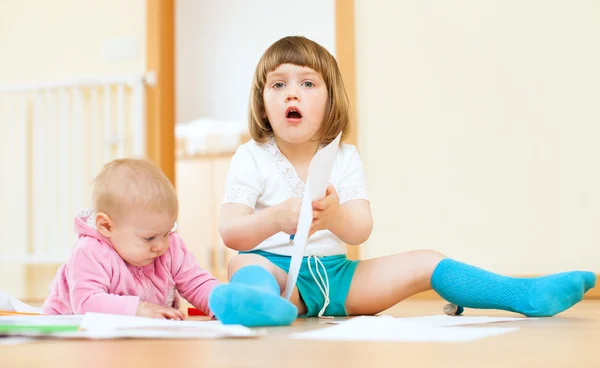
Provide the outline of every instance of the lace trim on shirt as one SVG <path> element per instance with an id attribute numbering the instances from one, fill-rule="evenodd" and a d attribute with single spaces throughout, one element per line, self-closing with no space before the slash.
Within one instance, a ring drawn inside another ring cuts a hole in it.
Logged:
<path id="1" fill-rule="evenodd" d="M 255 191 L 247 188 L 237 187 L 230 187 L 226 189 L 223 203 L 229 203 L 242 204 L 254 208 L 259 194 Z"/>
<path id="2" fill-rule="evenodd" d="M 273 160 L 276 166 L 277 171 L 282 178 L 285 185 L 294 197 L 301 197 L 304 192 L 305 183 L 301 181 L 292 165 L 286 157 L 282 154 L 273 137 L 265 143 L 265 148 L 267 152 Z"/>
<path id="3" fill-rule="evenodd" d="M 302 197 L 305 189 L 305 184 L 298 176 L 293 166 L 286 157 L 282 154 L 273 137 L 265 143 L 264 147 L 275 163 L 277 171 L 282 178 L 286 187 L 288 188 L 294 197 Z M 326 145 L 320 145 L 318 150 L 322 149 Z"/>
<path id="4" fill-rule="evenodd" d="M 363 199 L 368 200 L 366 189 L 366 186 L 363 184 L 356 184 L 342 187 L 338 196 L 339 197 L 340 205 L 348 201 L 356 199 Z"/>

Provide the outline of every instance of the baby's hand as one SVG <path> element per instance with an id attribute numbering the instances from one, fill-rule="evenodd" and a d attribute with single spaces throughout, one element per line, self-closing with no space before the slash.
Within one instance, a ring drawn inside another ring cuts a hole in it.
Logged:
<path id="1" fill-rule="evenodd" d="M 185 319 L 185 315 L 180 311 L 176 309 L 172 308 L 164 307 L 154 304 L 141 301 L 138 306 L 136 315 L 141 317 L 158 318 L 164 319 L 183 320 Z"/>
<path id="2" fill-rule="evenodd" d="M 313 215 L 313 220 L 310 231 L 309 236 L 315 233 L 316 231 L 330 229 L 338 222 L 342 221 L 343 211 L 339 201 L 337 193 L 332 184 L 329 184 L 327 188 L 325 197 L 319 201 L 315 201 L 312 203 Z"/>
<path id="3" fill-rule="evenodd" d="M 291 235 L 295 234 L 297 229 L 301 206 L 302 198 L 291 198 L 279 204 L 280 210 L 276 220 L 280 229 L 284 232 Z"/>

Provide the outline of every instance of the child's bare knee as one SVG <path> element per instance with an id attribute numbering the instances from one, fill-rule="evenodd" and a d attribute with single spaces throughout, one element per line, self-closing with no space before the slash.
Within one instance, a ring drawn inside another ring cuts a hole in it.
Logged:
<path id="1" fill-rule="evenodd" d="M 416 255 L 415 260 L 416 261 L 415 265 L 418 265 L 413 275 L 413 279 L 417 286 L 419 285 L 418 290 L 426 290 L 430 288 L 430 281 L 433 273 L 440 261 L 447 257 L 443 254 L 437 251 L 433 250 L 419 250 L 415 251 Z"/>
<path id="2" fill-rule="evenodd" d="M 228 273 L 230 279 L 234 273 L 241 268 L 252 263 L 252 255 L 241 254 L 238 254 L 231 258 L 231 259 L 228 264 Z"/>
<path id="3" fill-rule="evenodd" d="M 448 257 L 443 254 L 437 251 L 433 250 L 421 250 L 417 251 L 418 255 L 418 259 L 420 259 L 420 264 L 423 265 L 423 269 L 427 271 L 425 272 L 428 274 L 434 270 L 438 263 Z"/>
<path id="4" fill-rule="evenodd" d="M 263 267 L 273 274 L 275 266 L 268 260 L 264 257 L 254 254 L 238 254 L 231 259 L 228 265 L 228 277 L 231 278 L 235 272 L 244 267 L 250 265 L 258 265 Z"/>
<path id="5" fill-rule="evenodd" d="M 424 256 L 430 258 L 432 261 L 437 262 L 438 262 L 444 259 L 445 258 L 447 258 L 447 256 L 437 251 L 433 250 L 424 250 L 422 251 L 424 255 Z"/>

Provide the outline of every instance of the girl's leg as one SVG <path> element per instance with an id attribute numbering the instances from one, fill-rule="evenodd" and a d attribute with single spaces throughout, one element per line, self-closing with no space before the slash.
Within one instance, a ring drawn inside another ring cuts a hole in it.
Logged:
<path id="1" fill-rule="evenodd" d="M 247 266 L 254 265 L 259 266 L 267 270 L 277 281 L 280 291 L 280 295 L 283 294 L 287 281 L 287 273 L 282 269 L 274 264 L 266 258 L 260 255 L 254 254 L 239 254 L 231 259 L 228 265 L 228 273 L 230 281 L 237 271 Z M 297 287 L 295 287 L 289 300 L 297 307 L 299 315 L 306 313 L 306 307 L 299 294 Z"/>
<path id="2" fill-rule="evenodd" d="M 415 294 L 431 289 L 431 277 L 435 268 L 441 260 L 445 258 L 443 254 L 433 251 L 412 251 L 410 252 L 361 261 L 358 265 L 353 278 L 345 305 L 347 313 L 351 315 L 372 315 L 383 311 L 395 305 L 401 301 Z"/>
<path id="3" fill-rule="evenodd" d="M 374 314 L 382 311 L 410 296 L 432 288 L 445 299 L 454 304 L 470 308 L 507 310 L 530 316 L 550 316 L 560 313 L 582 300 L 584 293 L 595 286 L 596 278 L 595 273 L 578 271 L 561 273 L 535 278 L 515 278 L 503 276 L 447 258 L 437 252 L 427 251 L 415 251 L 361 262 L 357 268 L 346 303 L 346 308 L 349 314 Z"/>
<path id="4" fill-rule="evenodd" d="M 217 318 L 225 324 L 241 324 L 249 327 L 258 326 L 268 326 L 289 325 L 296 319 L 298 312 L 306 309 L 296 288 L 293 293 L 290 301 L 281 297 L 281 292 L 285 285 L 288 276 L 284 271 L 262 256 L 253 254 L 242 254 L 234 257 L 229 263 L 228 270 L 230 282 L 216 287 L 212 292 L 209 298 L 209 306 Z"/>
<path id="5" fill-rule="evenodd" d="M 579 271 L 563 272 L 535 278 L 514 278 L 500 275 L 450 259 L 444 259 L 436 268 L 432 276 L 431 284 L 433 289 L 441 296 L 454 304 L 466 307 L 484 309 L 498 309 L 510 311 L 533 317 L 547 317 L 555 315 L 571 307 L 582 300 L 585 293 L 596 285 L 596 276 L 593 272 Z"/>

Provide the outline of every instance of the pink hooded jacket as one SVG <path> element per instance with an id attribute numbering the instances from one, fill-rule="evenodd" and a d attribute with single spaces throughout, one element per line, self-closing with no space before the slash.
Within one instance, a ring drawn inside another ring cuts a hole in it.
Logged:
<path id="1" fill-rule="evenodd" d="M 142 267 L 137 267 L 127 264 L 117 253 L 107 238 L 103 237 L 93 226 L 87 223 L 88 217 L 76 217 L 75 222 L 75 230 L 79 236 L 68 262 L 59 269 L 52 283 L 49 295 L 44 302 L 43 310 L 44 314 L 83 314 L 90 312 L 131 315 L 136 315 L 139 300 L 167 307 L 179 308 L 178 293 L 195 307 L 206 314 L 212 316 L 208 306 L 208 297 L 213 288 L 219 283 L 209 272 L 202 270 L 177 233 L 170 233 L 169 238 L 170 246 L 166 253 L 154 260 L 152 264 Z"/>

